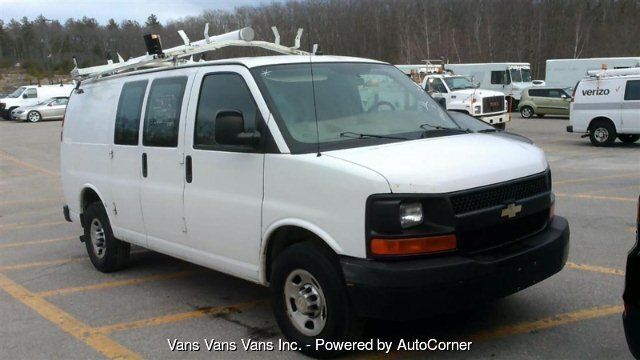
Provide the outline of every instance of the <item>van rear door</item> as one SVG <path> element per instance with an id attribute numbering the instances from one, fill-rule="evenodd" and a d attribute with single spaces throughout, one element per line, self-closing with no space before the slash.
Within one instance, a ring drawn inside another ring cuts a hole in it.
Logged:
<path id="1" fill-rule="evenodd" d="M 640 79 L 635 80 L 627 80 L 625 87 L 625 92 L 622 105 L 621 117 L 622 119 L 622 131 L 626 131 L 633 134 L 640 134 Z"/>
<path id="2" fill-rule="evenodd" d="M 146 101 L 142 135 L 142 152 L 138 160 L 142 169 L 141 190 L 141 200 L 142 210 L 149 248 L 177 256 L 184 254 L 183 247 L 186 237 L 183 215 L 183 194 L 184 184 L 183 135 L 188 95 L 191 84 L 187 70 L 171 71 L 171 77 L 161 72 L 152 79 Z"/>

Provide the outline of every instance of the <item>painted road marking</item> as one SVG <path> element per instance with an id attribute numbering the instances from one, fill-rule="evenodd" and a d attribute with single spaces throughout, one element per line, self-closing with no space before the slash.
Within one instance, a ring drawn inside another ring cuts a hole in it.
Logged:
<path id="1" fill-rule="evenodd" d="M 50 239 L 36 240 L 28 241 L 24 241 L 9 243 L 0 244 L 0 249 L 13 248 L 34 245 L 40 245 L 44 244 L 60 242 L 79 239 L 76 235 L 71 237 L 59 238 Z"/>
<path id="2" fill-rule="evenodd" d="M 570 179 L 555 181 L 553 181 L 553 185 L 557 185 L 570 184 L 584 182 L 590 182 L 600 180 L 613 179 L 631 177 L 636 177 L 640 178 L 640 173 L 625 173 L 627 174 L 622 174 L 594 177 L 586 178 Z"/>
<path id="3" fill-rule="evenodd" d="M 129 279 L 118 280 L 83 286 L 71 287 L 52 290 L 35 293 L 44 298 L 53 296 L 66 295 L 74 293 L 117 287 L 135 285 L 147 282 L 181 278 L 203 272 L 202 270 L 196 270 L 194 271 L 185 271 L 166 274 L 159 274 Z"/>
<path id="4" fill-rule="evenodd" d="M 108 337 L 103 333 L 97 331 L 93 328 L 75 318 L 70 314 L 64 311 L 23 287 L 2 274 L 0 274 L 0 288 L 17 300 L 32 309 L 41 316 L 77 339 L 82 341 L 96 351 L 110 359 L 142 359 L 139 355 Z"/>
<path id="5" fill-rule="evenodd" d="M 53 260 L 19 264 L 5 265 L 0 266 L 0 272 L 16 270 L 20 270 L 41 267 L 53 266 L 86 261 L 89 259 L 84 256 L 82 257 Z"/>
<path id="6" fill-rule="evenodd" d="M 614 315 L 621 315 L 623 311 L 623 305 L 613 305 L 611 306 L 602 306 L 585 309 L 572 312 L 555 315 L 534 321 L 524 322 L 512 325 L 508 325 L 489 330 L 476 333 L 470 337 L 471 341 L 477 342 L 509 336 L 532 332 L 533 331 L 553 328 L 572 323 Z"/>
<path id="7" fill-rule="evenodd" d="M 42 167 L 31 164 L 23 161 L 3 151 L 0 151 L 0 159 L 7 160 L 12 162 L 21 167 L 26 168 L 43 173 L 44 174 L 53 177 L 59 177 L 59 172 L 46 169 Z"/>
<path id="8" fill-rule="evenodd" d="M 625 272 L 622 270 L 604 267 L 585 264 L 578 264 L 570 262 L 566 262 L 566 267 L 572 269 L 586 271 L 599 273 L 611 275 L 624 276 Z"/>
<path id="9" fill-rule="evenodd" d="M 565 197 L 581 199 L 594 200 L 605 200 L 616 201 L 633 202 L 637 202 L 638 200 L 637 198 L 627 197 L 605 196 L 582 194 L 580 194 L 554 193 L 557 197 Z"/>
<path id="10" fill-rule="evenodd" d="M 57 197 L 59 198 L 48 198 L 30 199 L 16 200 L 0 201 L 0 206 L 10 205 L 25 204 L 29 203 L 48 202 L 58 201 L 61 203 L 65 202 L 63 198 Z"/>
<path id="11" fill-rule="evenodd" d="M 65 224 L 68 223 L 65 221 L 48 221 L 50 222 L 34 223 L 12 223 L 8 224 L 0 225 L 0 232 L 9 230 L 13 230 L 27 228 L 32 228 L 49 226 Z"/>
<path id="12" fill-rule="evenodd" d="M 200 309 L 194 311 L 172 314 L 134 321 L 128 322 L 117 323 L 96 328 L 96 330 L 104 334 L 107 334 L 112 332 L 128 330 L 154 326 L 178 322 L 190 319 L 198 318 L 210 315 L 215 315 L 235 313 L 252 308 L 256 307 L 263 304 L 267 304 L 269 301 L 265 299 L 261 299 L 227 306 L 211 307 Z"/>

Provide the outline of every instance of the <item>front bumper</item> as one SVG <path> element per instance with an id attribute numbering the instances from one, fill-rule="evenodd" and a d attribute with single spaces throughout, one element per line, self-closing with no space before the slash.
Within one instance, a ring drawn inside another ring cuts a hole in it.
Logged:
<path id="1" fill-rule="evenodd" d="M 27 113 L 16 114 L 15 112 L 12 112 L 9 119 L 14 120 L 26 121 L 27 119 Z"/>
<path id="2" fill-rule="evenodd" d="M 485 253 L 470 255 L 458 255 L 395 261 L 379 261 L 342 257 L 341 262 L 349 296 L 356 313 L 363 317 L 405 320 L 424 316 L 457 307 L 463 307 L 488 301 L 515 293 L 547 278 L 558 272 L 563 268 L 568 256 L 570 231 L 567 220 L 556 215 L 546 229 L 528 238 Z"/>
<path id="3" fill-rule="evenodd" d="M 503 114 L 491 115 L 481 116 L 477 116 L 477 118 L 487 123 L 492 125 L 501 123 L 505 123 L 509 121 L 510 121 L 509 117 L 507 113 L 501 113 Z"/>

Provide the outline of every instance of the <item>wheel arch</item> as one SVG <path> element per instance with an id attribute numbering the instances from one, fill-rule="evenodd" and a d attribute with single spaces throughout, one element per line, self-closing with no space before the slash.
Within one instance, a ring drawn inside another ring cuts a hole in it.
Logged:
<path id="1" fill-rule="evenodd" d="M 617 132 L 617 128 L 615 123 L 610 117 L 599 115 L 590 120 L 589 124 L 588 125 L 587 130 L 590 132 L 593 125 L 598 121 L 606 121 L 610 123 L 614 128 Z"/>
<path id="2" fill-rule="evenodd" d="M 261 248 L 260 257 L 259 282 L 267 286 L 270 281 L 271 269 L 272 263 L 282 251 L 294 244 L 310 240 L 319 244 L 327 249 L 336 256 L 342 253 L 342 249 L 339 245 L 330 235 L 314 224 L 298 219 L 281 220 L 271 225 L 264 234 Z"/>
<path id="3" fill-rule="evenodd" d="M 103 195 L 96 187 L 91 184 L 84 184 L 82 187 L 78 201 L 79 201 L 79 212 L 81 225 L 84 227 L 84 217 L 83 215 L 87 207 L 92 203 L 97 201 L 102 202 L 103 206 L 107 207 Z"/>

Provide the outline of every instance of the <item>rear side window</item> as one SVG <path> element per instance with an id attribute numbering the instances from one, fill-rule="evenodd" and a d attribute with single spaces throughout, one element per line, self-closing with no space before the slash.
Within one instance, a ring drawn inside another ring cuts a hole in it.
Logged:
<path id="1" fill-rule="evenodd" d="M 35 88 L 28 88 L 24 93 L 25 96 L 26 94 L 26 98 L 37 98 L 37 89 Z"/>
<path id="2" fill-rule="evenodd" d="M 148 81 L 140 81 L 125 83 L 122 89 L 116 114 L 114 137 L 114 144 L 125 145 L 137 145 L 138 143 L 140 118 L 142 105 Z M 67 99 L 64 99 L 66 104 Z"/>
<path id="3" fill-rule="evenodd" d="M 640 100 L 640 80 L 630 80 L 626 82 L 625 95 L 624 99 L 627 100 Z"/>
<path id="4" fill-rule="evenodd" d="M 162 147 L 177 147 L 179 130 L 179 125 L 182 103 L 187 80 L 187 76 L 183 77 L 176 77 L 156 79 L 152 83 L 148 97 L 145 115 L 143 137 L 143 145 L 147 146 Z"/>
<path id="5" fill-rule="evenodd" d="M 256 130 L 257 107 L 249 90 L 243 78 L 239 74 L 231 73 L 219 73 L 205 76 L 203 81 L 199 98 L 194 131 L 194 147 L 200 149 L 221 149 L 230 147 L 216 144 L 214 131 L 215 127 L 215 120 L 218 113 L 222 110 L 236 110 L 241 112 L 244 119 L 245 131 Z"/>

